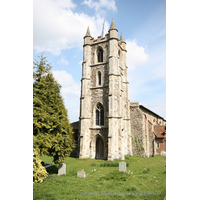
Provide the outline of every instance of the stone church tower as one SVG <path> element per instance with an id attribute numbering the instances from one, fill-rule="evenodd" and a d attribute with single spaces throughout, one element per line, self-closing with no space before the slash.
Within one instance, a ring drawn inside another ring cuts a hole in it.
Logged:
<path id="1" fill-rule="evenodd" d="M 114 159 L 120 159 L 124 160 L 124 155 L 132 155 L 132 144 L 130 118 L 130 105 L 128 87 L 129 84 L 127 80 L 126 49 L 126 44 L 123 38 L 123 34 L 118 40 L 118 31 L 115 26 L 113 19 L 112 21 L 110 29 L 104 37 L 100 36 L 96 39 L 92 38 L 89 27 L 84 38 L 82 72 L 80 106 L 80 113 L 79 124 L 80 128 L 79 149 L 79 158 L 87 158 L 106 159 L 111 161 Z"/>

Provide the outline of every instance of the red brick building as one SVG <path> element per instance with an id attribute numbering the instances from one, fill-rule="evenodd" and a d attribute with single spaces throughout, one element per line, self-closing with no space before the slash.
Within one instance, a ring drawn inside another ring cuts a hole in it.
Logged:
<path id="1" fill-rule="evenodd" d="M 140 102 L 130 102 L 130 112 L 131 130 L 133 138 L 133 155 L 136 155 L 147 156 L 147 157 L 156 155 L 157 154 L 162 154 L 162 152 L 166 152 L 166 121 L 165 119 L 149 109 L 138 103 Z"/>
<path id="2" fill-rule="evenodd" d="M 163 151 L 166 152 L 166 126 L 164 125 L 154 125 L 155 143 L 156 141 L 156 152 L 154 153 L 159 154 L 160 154 L 162 150 Z"/>

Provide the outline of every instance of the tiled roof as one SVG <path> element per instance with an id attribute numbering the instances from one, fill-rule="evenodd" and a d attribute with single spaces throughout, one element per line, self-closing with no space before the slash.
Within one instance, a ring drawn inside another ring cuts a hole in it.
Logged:
<path id="1" fill-rule="evenodd" d="M 164 125 L 154 125 L 154 132 L 156 136 L 156 137 L 163 138 L 165 137 L 166 133 L 166 126 Z"/>

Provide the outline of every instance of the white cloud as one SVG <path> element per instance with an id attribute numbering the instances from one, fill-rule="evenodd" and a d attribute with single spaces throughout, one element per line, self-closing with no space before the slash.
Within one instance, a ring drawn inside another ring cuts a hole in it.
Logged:
<path id="1" fill-rule="evenodd" d="M 58 62 L 58 63 L 66 65 L 68 65 L 68 61 L 66 60 L 62 57 Z"/>
<path id="2" fill-rule="evenodd" d="M 61 91 L 60 91 L 62 96 L 64 100 L 64 103 L 68 111 L 68 118 L 70 119 L 70 123 L 71 122 L 77 121 L 79 116 L 79 111 L 77 110 L 77 106 L 78 108 L 80 104 L 80 97 L 81 85 L 76 83 L 72 75 L 63 70 L 61 71 L 52 71 L 54 77 L 58 82 L 58 83 L 62 85 Z"/>
<path id="3" fill-rule="evenodd" d="M 58 83 L 62 85 L 61 92 L 61 94 L 64 99 L 64 103 L 66 107 L 68 110 L 68 116 L 70 120 L 70 122 L 77 121 L 79 116 L 79 112 L 77 110 L 77 105 L 81 104 L 80 103 L 80 97 L 81 85 L 76 83 L 71 74 L 67 73 L 67 72 L 63 70 L 61 71 L 52 71 L 54 77 L 58 82 Z"/>
<path id="4" fill-rule="evenodd" d="M 84 61 L 81 61 L 77 63 L 81 66 L 79 67 L 82 67 L 82 62 Z"/>
<path id="5" fill-rule="evenodd" d="M 79 117 L 79 112 L 77 110 L 80 104 L 80 88 L 81 90 L 80 84 L 74 83 L 74 84 L 69 86 L 63 87 L 61 89 L 61 94 L 64 99 L 64 103 L 66 107 L 68 110 L 68 116 L 71 122 L 77 121 Z"/>
<path id="6" fill-rule="evenodd" d="M 52 71 L 53 73 L 53 77 L 54 75 L 55 80 L 57 80 L 59 84 L 62 84 L 60 85 L 65 86 L 75 84 L 75 82 L 71 74 L 70 74 L 63 70 L 64 71 Z"/>
<path id="7" fill-rule="evenodd" d="M 61 71 L 52 71 L 53 73 L 54 78 L 58 81 L 58 83 L 62 85 L 61 92 L 63 96 L 69 95 L 68 96 L 68 97 L 75 98 L 79 98 L 80 96 L 80 84 L 77 84 L 73 78 L 72 75 L 63 70 Z"/>
<path id="8" fill-rule="evenodd" d="M 72 9 L 76 7 L 76 4 L 73 3 L 72 0 L 53 0 L 56 1 L 58 5 L 64 8 L 67 8 Z M 46 0 L 46 2 L 48 1 L 50 0 Z"/>
<path id="9" fill-rule="evenodd" d="M 84 13 L 77 13 L 73 12 L 73 8 L 75 8 L 76 4 L 73 4 L 71 0 L 61 1 L 63 0 L 34 0 L 33 3 L 33 47 L 37 52 L 44 51 L 48 51 L 55 55 L 59 55 L 61 52 L 61 50 L 77 47 L 82 48 L 84 35 L 86 34 L 87 26 L 91 27 L 90 28 L 91 35 L 96 38 L 97 36 L 101 35 L 101 30 L 104 19 L 98 14 L 91 17 Z M 100 4 L 104 5 L 104 1 Z M 110 6 L 113 4 L 109 4 Z"/>
<path id="10" fill-rule="evenodd" d="M 79 109 L 78 111 L 79 106 L 76 105 L 80 105 L 80 98 L 79 98 L 80 96 L 75 98 L 75 97 L 73 98 L 67 94 L 65 94 L 64 96 L 63 94 L 64 102 L 64 103 L 68 111 L 68 118 L 70 121 L 70 123 L 74 122 L 79 120 Z"/>
<path id="11" fill-rule="evenodd" d="M 101 10 L 106 9 L 114 11 L 117 11 L 117 8 L 115 4 L 115 0 L 101 0 L 97 1 L 89 0 L 84 0 L 83 4 L 87 5 L 88 7 L 96 10 L 97 11 Z"/>
<path id="12" fill-rule="evenodd" d="M 143 64 L 148 61 L 149 57 L 149 55 L 145 53 L 145 48 L 141 46 L 138 46 L 134 40 L 128 40 L 126 41 L 127 45 L 127 65 L 129 68 L 130 69 L 135 69 L 135 67 Z"/>
<path id="13" fill-rule="evenodd" d="M 64 95 L 69 95 L 71 97 L 79 98 L 80 96 L 80 90 L 81 88 L 79 87 L 81 86 L 75 83 L 72 85 L 67 87 L 63 87 L 61 90 L 61 93 Z"/>

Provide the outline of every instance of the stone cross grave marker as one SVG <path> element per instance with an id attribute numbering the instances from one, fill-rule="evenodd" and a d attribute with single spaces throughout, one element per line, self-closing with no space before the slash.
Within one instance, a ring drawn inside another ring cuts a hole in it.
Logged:
<path id="1" fill-rule="evenodd" d="M 77 174 L 77 178 L 85 178 L 86 176 L 86 172 L 84 171 L 78 171 Z"/>
<path id="2" fill-rule="evenodd" d="M 119 171 L 125 171 L 126 173 L 126 163 L 124 162 L 119 162 Z"/>
<path id="3" fill-rule="evenodd" d="M 59 165 L 58 174 L 59 175 L 66 174 L 66 164 L 63 163 Z"/>

